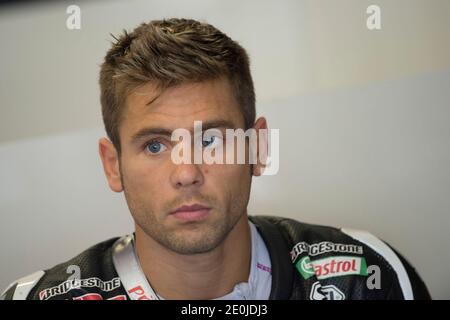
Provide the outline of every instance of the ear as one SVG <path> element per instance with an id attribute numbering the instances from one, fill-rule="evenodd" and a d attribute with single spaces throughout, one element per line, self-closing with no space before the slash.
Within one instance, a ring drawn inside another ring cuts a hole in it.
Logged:
<path id="1" fill-rule="evenodd" d="M 103 165 L 104 171 L 110 187 L 113 191 L 118 192 L 124 191 L 121 180 L 121 175 L 119 167 L 119 156 L 117 151 L 111 141 L 105 138 L 101 138 L 99 141 L 99 154 Z"/>
<path id="2" fill-rule="evenodd" d="M 253 165 L 253 169 L 252 174 L 255 176 L 260 176 L 264 170 L 265 164 L 267 160 L 268 149 L 267 128 L 267 120 L 263 117 L 258 118 L 253 127 L 256 131 L 257 137 L 257 142 L 256 151 L 257 163 Z"/>

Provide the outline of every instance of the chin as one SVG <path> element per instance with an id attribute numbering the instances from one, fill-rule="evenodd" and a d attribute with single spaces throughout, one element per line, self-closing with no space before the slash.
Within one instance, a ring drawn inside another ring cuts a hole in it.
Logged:
<path id="1" fill-rule="evenodd" d="M 223 242 L 222 235 L 217 233 L 218 230 L 212 230 L 212 232 L 194 232 L 196 233 L 188 232 L 180 234 L 174 239 L 170 239 L 170 246 L 172 250 L 178 253 L 183 254 L 197 254 L 210 252 L 219 246 Z"/>

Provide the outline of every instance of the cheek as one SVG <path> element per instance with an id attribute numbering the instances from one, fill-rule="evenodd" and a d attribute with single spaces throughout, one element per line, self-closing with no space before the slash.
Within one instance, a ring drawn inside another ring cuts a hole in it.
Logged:
<path id="1" fill-rule="evenodd" d="M 224 164 L 222 165 L 218 164 L 216 165 L 209 165 L 204 168 L 203 173 L 205 177 L 205 181 L 208 188 L 218 189 L 222 192 L 231 193 L 240 192 L 249 188 L 249 184 L 251 176 L 250 173 L 250 165 L 228 165 Z"/>
<path id="2" fill-rule="evenodd" d="M 163 181 L 163 177 L 168 177 L 162 173 L 165 171 L 160 168 L 155 168 L 155 166 L 152 166 L 147 163 L 140 161 L 135 161 L 133 162 L 129 162 L 125 170 L 124 175 L 125 181 L 125 185 L 128 189 L 133 190 L 135 194 L 140 195 L 145 195 L 145 197 L 157 197 L 159 193 L 163 191 L 163 187 L 166 183 Z"/>

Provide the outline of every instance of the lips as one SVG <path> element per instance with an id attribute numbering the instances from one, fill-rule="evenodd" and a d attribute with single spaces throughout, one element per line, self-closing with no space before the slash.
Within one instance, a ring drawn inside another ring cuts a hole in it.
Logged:
<path id="1" fill-rule="evenodd" d="M 208 215 L 211 209 L 211 208 L 199 204 L 195 204 L 191 205 L 185 205 L 178 208 L 170 214 L 172 216 L 178 220 L 186 222 L 195 221 L 200 221 L 205 219 Z"/>

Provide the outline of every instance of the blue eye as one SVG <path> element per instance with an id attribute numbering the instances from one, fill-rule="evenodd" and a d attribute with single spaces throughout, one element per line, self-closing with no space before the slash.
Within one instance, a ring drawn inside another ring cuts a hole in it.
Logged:
<path id="1" fill-rule="evenodd" d="M 147 144 L 146 148 L 150 153 L 154 154 L 158 154 L 167 149 L 165 145 L 158 141 L 153 141 L 148 144 Z"/>
<path id="2" fill-rule="evenodd" d="M 215 136 L 211 136 L 209 140 L 202 140 L 202 143 L 203 147 L 206 147 L 214 143 L 216 137 Z"/>

